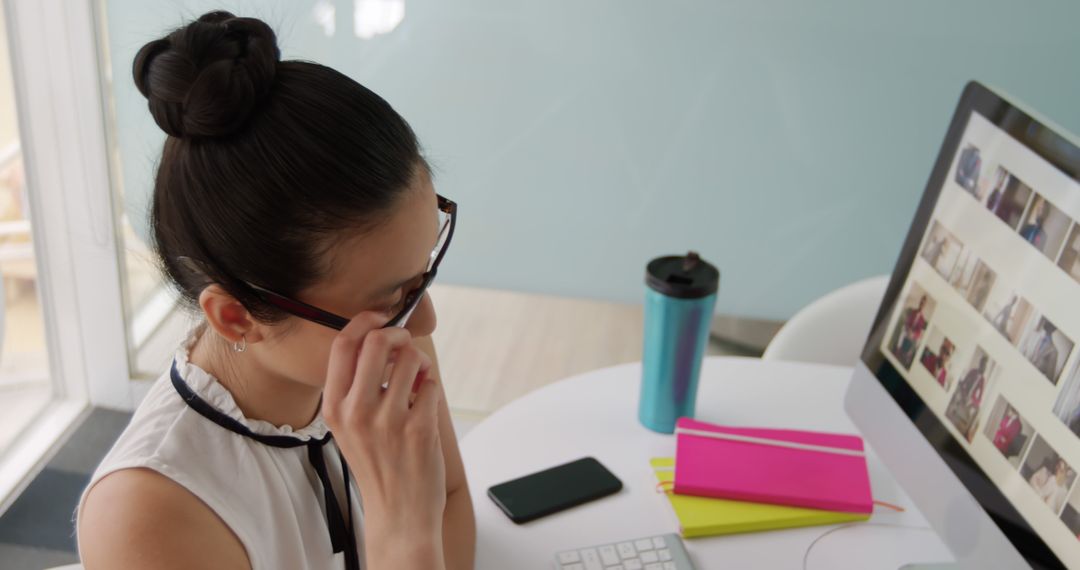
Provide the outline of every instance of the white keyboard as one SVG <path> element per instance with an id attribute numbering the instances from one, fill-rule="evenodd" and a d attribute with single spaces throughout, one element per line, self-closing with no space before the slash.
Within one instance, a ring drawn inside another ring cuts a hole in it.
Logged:
<path id="1" fill-rule="evenodd" d="M 685 549 L 681 538 L 676 534 L 666 534 L 651 537 L 560 552 L 556 555 L 556 569 L 561 570 L 694 570 Z"/>

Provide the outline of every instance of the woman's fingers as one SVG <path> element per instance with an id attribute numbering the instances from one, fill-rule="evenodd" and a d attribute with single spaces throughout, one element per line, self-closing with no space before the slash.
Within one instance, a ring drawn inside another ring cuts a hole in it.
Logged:
<path id="1" fill-rule="evenodd" d="M 430 357 L 412 344 L 412 336 L 407 330 L 399 328 L 379 328 L 384 323 L 378 313 L 362 313 L 353 319 L 334 340 L 328 365 L 327 381 L 324 391 L 324 415 L 333 422 L 351 423 L 347 419 L 382 417 L 379 423 L 386 427 L 403 426 L 407 422 L 415 428 L 426 429 L 437 424 L 438 389 L 431 395 L 433 381 L 426 379 L 431 366 Z M 384 380 L 389 386 L 383 389 Z"/>
<path id="2" fill-rule="evenodd" d="M 387 392 L 387 403 L 396 412 L 404 412 L 408 410 L 410 397 L 414 381 L 418 374 L 425 373 L 430 366 L 430 360 L 428 356 L 413 346 L 410 341 L 409 345 L 400 350 L 392 371 Z"/>
<path id="3" fill-rule="evenodd" d="M 415 414 L 415 417 L 410 417 L 410 421 L 418 421 L 430 426 L 437 430 L 438 422 L 437 416 L 441 399 L 441 394 L 438 383 L 434 378 L 427 378 L 421 384 L 417 393 L 410 415 Z"/>
<path id="4" fill-rule="evenodd" d="M 324 402 L 337 403 L 344 399 L 352 385 L 356 372 L 358 359 L 357 355 L 365 337 L 368 333 L 382 325 L 385 319 L 381 314 L 372 312 L 364 312 L 354 317 L 338 334 L 333 341 L 328 363 L 326 383 L 324 387 Z"/>
<path id="5" fill-rule="evenodd" d="M 357 360 L 353 384 L 346 398 L 350 405 L 373 407 L 379 400 L 382 392 L 381 388 L 387 365 L 393 354 L 411 345 L 411 335 L 407 330 L 399 328 L 385 328 L 371 331 L 364 339 Z M 395 357 L 400 361 L 400 355 Z"/>

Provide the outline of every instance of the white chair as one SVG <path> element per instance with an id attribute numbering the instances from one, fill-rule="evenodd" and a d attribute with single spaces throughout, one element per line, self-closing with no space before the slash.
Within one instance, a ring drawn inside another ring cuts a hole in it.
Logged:
<path id="1" fill-rule="evenodd" d="M 71 564 L 73 565 L 68 565 L 51 568 L 45 570 L 85 570 L 81 564 Z"/>
<path id="2" fill-rule="evenodd" d="M 884 295 L 890 276 L 877 276 L 853 283 L 821 297 L 802 309 L 785 324 L 770 342 L 761 358 L 768 360 L 799 361 L 848 366 L 852 366 L 858 361 L 874 318 Z"/>

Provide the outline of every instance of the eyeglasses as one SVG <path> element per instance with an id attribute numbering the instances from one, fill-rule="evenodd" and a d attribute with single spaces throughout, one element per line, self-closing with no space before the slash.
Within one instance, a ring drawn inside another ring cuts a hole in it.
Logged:
<path id="1" fill-rule="evenodd" d="M 405 295 L 400 303 L 402 307 L 398 312 L 383 328 L 404 327 L 434 279 L 439 265 L 445 255 L 453 235 L 456 223 L 457 203 L 437 194 L 440 218 L 438 238 L 425 271 L 419 278 L 419 284 Z M 351 320 L 311 305 L 280 294 L 248 281 L 241 281 L 266 302 L 294 316 L 341 331 Z"/>

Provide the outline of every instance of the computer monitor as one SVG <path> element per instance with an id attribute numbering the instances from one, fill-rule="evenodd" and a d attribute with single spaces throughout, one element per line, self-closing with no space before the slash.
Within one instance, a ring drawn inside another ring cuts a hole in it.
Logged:
<path id="1" fill-rule="evenodd" d="M 845 408 L 866 438 L 964 568 L 1080 567 L 1080 349 L 1080 200 L 1080 150 L 1075 139 L 1002 96 L 975 82 L 965 87 L 847 394 Z"/>

